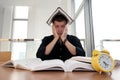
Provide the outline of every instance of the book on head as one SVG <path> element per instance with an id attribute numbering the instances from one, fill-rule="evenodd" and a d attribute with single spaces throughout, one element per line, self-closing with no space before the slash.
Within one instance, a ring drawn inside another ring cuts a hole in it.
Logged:
<path id="1" fill-rule="evenodd" d="M 43 61 L 39 58 L 24 59 L 20 60 L 11 60 L 6 62 L 2 64 L 4 67 L 11 67 L 15 68 L 28 70 L 33 71 L 37 71 L 52 70 L 61 70 L 65 72 L 80 71 L 95 71 L 92 67 L 91 62 L 91 58 L 86 57 L 82 57 L 78 56 L 77 57 L 73 57 L 65 61 L 59 60 L 61 59 L 57 59 L 45 60 Z"/>
<path id="2" fill-rule="evenodd" d="M 57 8 L 52 14 L 49 18 L 46 23 L 49 25 L 52 23 L 52 20 L 54 16 L 59 15 L 63 15 L 67 18 L 68 22 L 68 24 L 70 24 L 74 21 L 73 20 L 61 7 L 57 7 Z"/>

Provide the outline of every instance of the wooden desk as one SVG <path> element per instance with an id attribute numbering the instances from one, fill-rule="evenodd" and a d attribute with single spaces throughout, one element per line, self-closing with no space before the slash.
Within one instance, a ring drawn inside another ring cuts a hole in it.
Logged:
<path id="1" fill-rule="evenodd" d="M 16 69 L 12 68 L 7 68 L 0 66 L 0 80 L 116 80 L 120 79 L 120 67 L 116 68 L 112 71 L 112 75 L 111 76 L 108 74 L 101 74 L 101 75 L 96 72 L 71 72 L 67 73 L 59 71 L 49 71 L 33 72 L 25 70 Z"/>

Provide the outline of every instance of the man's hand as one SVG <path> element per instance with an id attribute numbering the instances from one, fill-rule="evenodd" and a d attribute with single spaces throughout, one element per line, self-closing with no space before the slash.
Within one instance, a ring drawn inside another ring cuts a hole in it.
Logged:
<path id="1" fill-rule="evenodd" d="M 65 28 L 61 36 L 62 43 L 63 41 L 64 43 L 65 38 L 66 40 L 68 29 L 66 25 Z"/>
<path id="2" fill-rule="evenodd" d="M 52 25 L 52 30 L 54 38 L 46 47 L 45 52 L 46 55 L 49 55 L 50 53 L 53 49 L 53 48 L 58 40 L 59 39 L 59 35 L 57 33 L 54 25 Z"/>
<path id="3" fill-rule="evenodd" d="M 59 39 L 59 35 L 57 33 L 54 25 L 52 25 L 52 30 L 54 37 L 54 38 Z"/>

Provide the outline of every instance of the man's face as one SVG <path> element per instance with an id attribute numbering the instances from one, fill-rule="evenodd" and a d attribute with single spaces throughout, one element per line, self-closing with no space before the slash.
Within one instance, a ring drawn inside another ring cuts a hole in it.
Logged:
<path id="1" fill-rule="evenodd" d="M 65 28 L 66 24 L 66 22 L 64 21 L 58 22 L 60 21 L 54 21 L 54 25 L 57 33 L 60 37 L 61 36 Z"/>

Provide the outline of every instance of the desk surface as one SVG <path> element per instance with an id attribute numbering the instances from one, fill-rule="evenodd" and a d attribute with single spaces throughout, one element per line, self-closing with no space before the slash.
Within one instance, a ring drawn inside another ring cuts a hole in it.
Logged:
<path id="1" fill-rule="evenodd" d="M 100 75 L 99 73 L 95 72 L 70 72 L 66 73 L 61 71 L 45 71 L 33 72 L 25 70 L 16 69 L 12 68 L 8 68 L 2 67 L 0 64 L 0 80 L 116 80 L 120 79 L 120 67 L 115 68 L 112 72 L 112 75 L 111 75 L 104 73 Z"/>

